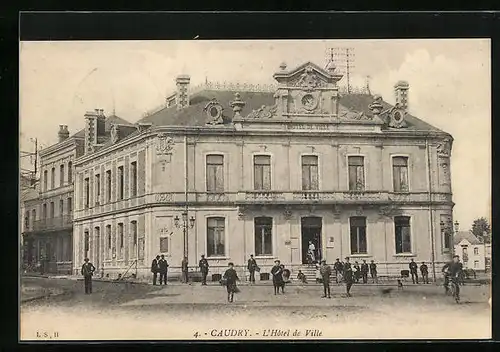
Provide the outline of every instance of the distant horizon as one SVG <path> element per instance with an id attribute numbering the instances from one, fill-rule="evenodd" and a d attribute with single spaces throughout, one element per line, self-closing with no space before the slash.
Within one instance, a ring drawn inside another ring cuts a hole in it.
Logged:
<path id="1" fill-rule="evenodd" d="M 326 64 L 326 49 L 330 47 L 350 47 L 354 49 L 356 61 L 351 76 L 353 86 L 362 87 L 366 86 L 366 76 L 370 76 L 370 89 L 372 94 L 380 94 L 387 103 L 394 104 L 393 85 L 401 79 L 409 82 L 409 112 L 420 119 L 452 135 L 454 140 L 451 161 L 453 199 L 455 203 L 454 219 L 459 221 L 461 231 L 468 231 L 474 219 L 485 217 L 491 223 L 491 117 L 490 40 L 480 39 L 420 40 L 376 40 L 196 41 L 66 42 L 20 42 L 20 146 L 25 152 L 34 150 L 30 138 L 39 138 L 39 144 L 46 147 L 57 142 L 57 133 L 60 124 L 68 125 L 71 135 L 84 128 L 84 115 L 87 110 L 103 108 L 108 116 L 114 110 L 116 115 L 132 123 L 144 117 L 145 113 L 163 106 L 166 96 L 175 91 L 174 78 L 180 74 L 190 74 L 192 88 L 207 81 L 245 82 L 251 84 L 274 84 L 273 75 L 284 60 L 290 69 L 309 60 L 322 67 Z M 344 76 L 340 85 L 346 85 Z"/>

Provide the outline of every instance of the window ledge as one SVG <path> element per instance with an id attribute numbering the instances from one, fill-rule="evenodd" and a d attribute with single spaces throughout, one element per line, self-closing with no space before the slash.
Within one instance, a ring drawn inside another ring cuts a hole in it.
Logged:
<path id="1" fill-rule="evenodd" d="M 372 257 L 372 255 L 368 254 L 352 254 L 348 257 L 350 258 L 361 257 Z"/>
<path id="2" fill-rule="evenodd" d="M 397 254 L 393 254 L 394 257 L 416 257 L 416 254 L 412 253 L 401 253 Z"/>
<path id="3" fill-rule="evenodd" d="M 255 259 L 278 259 L 274 256 L 270 255 L 264 255 L 260 256 L 254 256 Z"/>
<path id="4" fill-rule="evenodd" d="M 210 260 L 227 260 L 231 258 L 229 257 L 223 256 L 221 257 L 205 257 L 205 259 Z"/>

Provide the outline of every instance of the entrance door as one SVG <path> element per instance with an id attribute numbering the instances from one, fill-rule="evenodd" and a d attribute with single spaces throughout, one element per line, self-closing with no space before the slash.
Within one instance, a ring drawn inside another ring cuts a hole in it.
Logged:
<path id="1" fill-rule="evenodd" d="M 302 257 L 302 261 L 304 265 L 310 262 L 310 260 L 308 257 L 309 247 L 314 248 L 313 252 L 314 254 L 314 262 L 319 262 L 322 256 L 321 250 L 321 246 L 322 242 L 321 239 L 322 221 L 322 217 L 304 217 L 301 219 Z"/>

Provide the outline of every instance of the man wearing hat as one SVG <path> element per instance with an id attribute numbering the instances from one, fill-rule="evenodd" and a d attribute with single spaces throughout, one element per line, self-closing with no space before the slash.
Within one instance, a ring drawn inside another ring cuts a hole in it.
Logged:
<path id="1" fill-rule="evenodd" d="M 322 281 L 324 290 L 324 294 L 321 298 L 331 298 L 330 291 L 330 284 L 331 268 L 330 266 L 326 264 L 326 260 L 322 260 L 321 263 L 320 272 L 322 277 Z"/>
<path id="2" fill-rule="evenodd" d="M 279 293 L 279 288 L 281 287 L 283 280 L 282 273 L 282 269 L 279 260 L 275 260 L 275 264 L 271 270 L 274 288 L 274 293 L 275 295 Z"/>
<path id="3" fill-rule="evenodd" d="M 155 259 L 153 259 L 151 266 L 151 271 L 153 275 L 153 285 L 156 285 L 159 269 L 159 263 L 160 257 L 158 254 Z"/>
<path id="4" fill-rule="evenodd" d="M 92 263 L 90 263 L 88 258 L 84 258 L 84 264 L 82 265 L 81 272 L 84 278 L 85 294 L 91 294 L 92 292 L 92 276 L 95 270 L 95 268 Z"/>
<path id="5" fill-rule="evenodd" d="M 160 275 L 160 284 L 161 286 L 163 282 L 164 285 L 167 285 L 167 274 L 169 265 L 168 264 L 167 260 L 166 260 L 164 255 L 162 253 L 161 258 L 158 262 L 158 266 Z"/>
<path id="6" fill-rule="evenodd" d="M 344 267 L 344 271 L 343 276 L 344 274 L 344 280 L 346 284 L 346 289 L 347 297 L 351 297 L 350 290 L 353 284 L 353 274 L 351 264 L 349 261 L 349 257 L 346 257 L 345 260 Z"/>
<path id="7" fill-rule="evenodd" d="M 202 285 L 208 285 L 206 284 L 206 280 L 208 273 L 209 269 L 209 265 L 207 260 L 204 255 L 201 255 L 201 258 L 199 262 L 199 265 L 202 276 Z"/>
<path id="8" fill-rule="evenodd" d="M 253 254 L 251 254 L 248 263 L 247 267 L 249 271 L 249 279 L 250 283 L 255 283 L 255 272 L 258 268 L 256 261 L 254 258 Z"/>

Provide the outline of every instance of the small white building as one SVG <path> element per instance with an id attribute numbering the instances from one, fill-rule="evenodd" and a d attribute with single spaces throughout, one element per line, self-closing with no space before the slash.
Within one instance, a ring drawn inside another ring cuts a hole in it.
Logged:
<path id="1" fill-rule="evenodd" d="M 464 268 L 469 269 L 473 269 L 477 271 L 485 271 L 485 244 L 470 231 L 460 231 L 455 234 L 454 239 L 455 253 L 460 256 L 460 261 L 464 264 Z"/>

